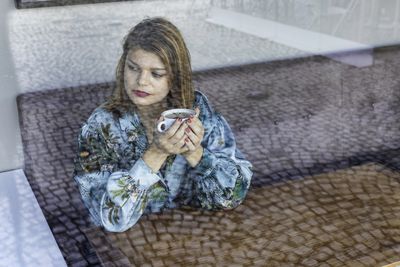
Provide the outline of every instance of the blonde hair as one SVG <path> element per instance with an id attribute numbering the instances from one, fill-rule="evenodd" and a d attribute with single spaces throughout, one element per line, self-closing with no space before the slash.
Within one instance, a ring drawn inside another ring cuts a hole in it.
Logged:
<path id="1" fill-rule="evenodd" d="M 133 28 L 129 32 L 124 39 L 123 44 L 123 51 L 116 69 L 116 87 L 109 99 L 104 105 L 105 108 L 112 109 L 124 110 L 137 108 L 127 95 L 124 86 L 124 70 L 126 58 L 129 52 L 133 49 L 141 49 L 155 54 L 160 57 L 167 70 L 169 78 L 168 82 L 170 90 L 167 96 L 167 102 L 170 108 L 191 108 L 194 100 L 194 89 L 192 79 L 192 72 L 190 60 L 190 55 L 183 38 L 177 27 L 167 20 L 160 17 L 148 18 L 143 20 Z"/>

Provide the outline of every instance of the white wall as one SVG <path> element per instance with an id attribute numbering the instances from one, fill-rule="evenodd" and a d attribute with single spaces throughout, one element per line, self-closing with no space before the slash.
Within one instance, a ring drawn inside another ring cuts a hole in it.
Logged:
<path id="1" fill-rule="evenodd" d="M 18 86 L 13 59 L 11 55 L 8 31 L 8 16 L 11 11 L 15 10 L 14 1 L 12 0 L 2 0 L 0 3 L 0 172 L 2 171 L 20 168 L 23 166 L 23 157 L 20 131 L 18 121 L 18 116 L 16 102 L 16 97 L 20 90 Z"/>

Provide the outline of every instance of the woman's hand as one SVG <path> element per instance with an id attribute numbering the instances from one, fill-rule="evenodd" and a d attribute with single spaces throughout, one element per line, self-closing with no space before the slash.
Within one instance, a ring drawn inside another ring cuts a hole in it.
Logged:
<path id="1" fill-rule="evenodd" d="M 186 147 L 189 149 L 188 151 L 183 153 L 183 155 L 188 161 L 192 167 L 196 166 L 200 160 L 202 156 L 203 152 L 203 148 L 201 145 L 204 135 L 204 128 L 201 121 L 198 119 L 200 111 L 199 107 L 196 107 L 195 112 L 196 110 L 196 115 L 191 118 L 184 123 L 188 126 L 185 131 L 185 135 L 188 137 L 185 140 Z"/>
<path id="2" fill-rule="evenodd" d="M 195 150 L 200 148 L 201 147 L 201 143 L 204 135 L 204 128 L 201 121 L 198 119 L 200 111 L 201 110 L 197 107 L 195 108 L 196 114 L 190 118 L 186 121 L 185 122 L 188 127 L 185 129 L 185 133 L 187 137 L 185 140 L 186 145 L 189 149 L 190 150 L 186 153 L 189 154 L 195 151 Z"/>
<path id="3" fill-rule="evenodd" d="M 183 123 L 181 119 L 177 119 L 174 123 L 168 130 L 163 133 L 158 132 L 157 128 L 157 124 L 164 120 L 162 115 L 157 122 L 154 128 L 153 137 L 153 145 L 159 150 L 163 153 L 170 155 L 171 154 L 181 154 L 190 150 L 185 144 L 185 138 L 187 138 L 185 134 L 185 130 L 187 127 L 186 123 Z"/>

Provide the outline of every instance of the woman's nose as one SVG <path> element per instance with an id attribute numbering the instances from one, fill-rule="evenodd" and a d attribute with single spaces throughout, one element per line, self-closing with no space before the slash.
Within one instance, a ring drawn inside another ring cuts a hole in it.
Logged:
<path id="1" fill-rule="evenodd" d="M 147 72 L 145 71 L 141 71 L 138 77 L 138 85 L 148 85 L 149 81 L 149 76 Z"/>

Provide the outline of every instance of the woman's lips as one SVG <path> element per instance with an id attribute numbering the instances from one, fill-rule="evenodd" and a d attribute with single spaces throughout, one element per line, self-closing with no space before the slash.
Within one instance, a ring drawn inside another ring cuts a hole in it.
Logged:
<path id="1" fill-rule="evenodd" d="M 136 90 L 133 91 L 136 96 L 141 97 L 145 97 L 151 95 L 147 93 L 142 91 Z"/>

